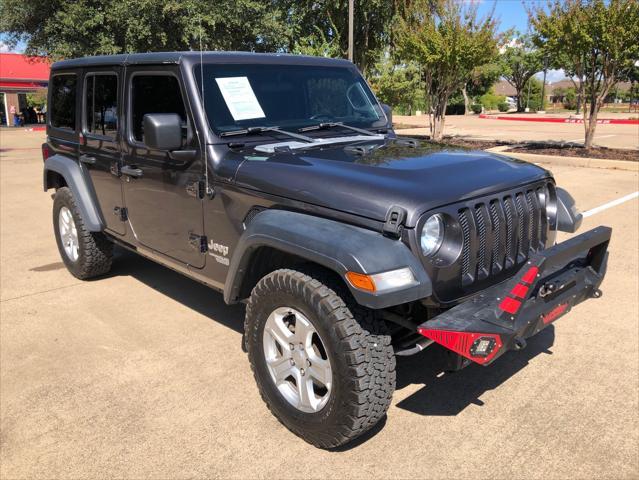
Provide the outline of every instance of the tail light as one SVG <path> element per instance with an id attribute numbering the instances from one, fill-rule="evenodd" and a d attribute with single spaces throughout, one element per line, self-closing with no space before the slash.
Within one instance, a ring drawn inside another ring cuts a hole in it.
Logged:
<path id="1" fill-rule="evenodd" d="M 51 152 L 47 143 L 43 143 L 41 149 L 42 149 L 42 153 L 43 161 L 45 161 L 51 156 Z"/>
<path id="2" fill-rule="evenodd" d="M 478 333 L 436 330 L 421 328 L 417 331 L 422 335 L 429 338 L 454 352 L 482 365 L 487 363 L 492 360 L 503 346 L 501 338 L 498 334 Z"/>

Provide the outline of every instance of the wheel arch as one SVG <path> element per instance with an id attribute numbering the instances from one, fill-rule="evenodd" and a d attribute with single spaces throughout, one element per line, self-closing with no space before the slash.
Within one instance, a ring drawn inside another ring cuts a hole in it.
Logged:
<path id="1" fill-rule="evenodd" d="M 88 178 L 88 174 L 83 169 L 77 162 L 70 158 L 59 154 L 56 154 L 46 159 L 43 172 L 43 185 L 44 191 L 54 188 L 68 187 L 72 193 L 80 211 L 84 223 L 88 230 L 94 232 L 103 231 L 105 223 L 96 198 L 92 184 Z"/>
<path id="2" fill-rule="evenodd" d="M 297 265 L 313 265 L 334 273 L 347 286 L 358 303 L 369 308 L 383 308 L 427 297 L 432 294 L 432 283 L 418 260 L 401 241 L 388 238 L 379 233 L 336 221 L 300 213 L 281 210 L 265 210 L 254 218 L 240 238 L 231 259 L 224 290 L 224 298 L 227 303 L 235 303 L 248 297 L 252 288 L 261 277 L 279 268 L 293 268 Z M 347 271 L 370 274 L 406 267 L 410 267 L 419 284 L 403 289 L 381 294 L 370 293 L 354 288 L 343 279 Z"/>

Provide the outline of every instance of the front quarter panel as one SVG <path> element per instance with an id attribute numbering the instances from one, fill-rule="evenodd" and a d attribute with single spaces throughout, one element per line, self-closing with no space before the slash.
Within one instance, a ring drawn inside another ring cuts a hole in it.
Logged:
<path id="1" fill-rule="evenodd" d="M 224 294 L 227 304 L 240 300 L 238 296 L 243 277 L 250 263 L 252 254 L 259 247 L 266 246 L 281 250 L 316 263 L 334 271 L 343 278 L 345 273 L 349 271 L 367 274 L 373 274 L 406 267 L 411 269 L 417 281 L 416 285 L 380 294 L 369 293 L 355 288 L 346 282 L 357 302 L 364 306 L 375 309 L 384 308 L 428 297 L 432 292 L 432 286 L 429 278 L 419 261 L 403 242 L 385 237 L 380 233 L 328 219 L 282 210 L 267 210 L 257 214 L 241 237 L 231 261 Z"/>

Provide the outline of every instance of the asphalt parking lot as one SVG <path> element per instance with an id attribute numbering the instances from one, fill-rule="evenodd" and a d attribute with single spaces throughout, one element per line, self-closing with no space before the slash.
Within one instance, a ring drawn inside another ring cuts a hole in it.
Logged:
<path id="1" fill-rule="evenodd" d="M 582 305 L 530 341 L 525 351 L 508 353 L 489 369 L 473 365 L 456 374 L 442 374 L 433 349 L 398 361 L 397 389 L 385 423 L 356 444 L 335 452 L 318 451 L 291 434 L 269 413 L 258 395 L 246 357 L 240 348 L 243 307 L 226 307 L 220 295 L 165 268 L 121 251 L 108 277 L 83 283 L 68 274 L 59 258 L 52 230 L 50 193 L 42 192 L 40 146 L 45 133 L 0 130 L 0 284 L 0 477 L 4 479 L 33 478 L 204 478 L 637 478 L 639 474 L 639 202 L 635 199 L 585 218 L 583 230 L 602 224 L 613 226 L 608 275 L 602 287 L 605 296 Z M 584 211 L 639 190 L 637 172 L 551 166 L 559 184 L 572 193 Z"/>

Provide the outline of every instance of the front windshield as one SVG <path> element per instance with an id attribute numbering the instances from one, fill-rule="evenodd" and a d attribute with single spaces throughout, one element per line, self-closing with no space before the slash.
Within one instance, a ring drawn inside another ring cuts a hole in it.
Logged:
<path id="1" fill-rule="evenodd" d="M 203 76 L 205 107 L 210 126 L 217 133 L 230 132 L 257 126 L 263 127 L 276 126 L 287 130 L 291 130 L 327 122 L 338 122 L 362 128 L 380 128 L 386 125 L 387 120 L 380 106 L 364 80 L 355 69 L 329 66 L 265 64 L 205 64 L 202 76 L 200 64 L 193 69 L 198 83 L 198 88 L 202 88 L 201 81 Z"/>

